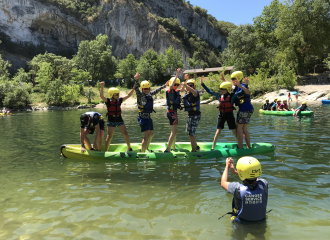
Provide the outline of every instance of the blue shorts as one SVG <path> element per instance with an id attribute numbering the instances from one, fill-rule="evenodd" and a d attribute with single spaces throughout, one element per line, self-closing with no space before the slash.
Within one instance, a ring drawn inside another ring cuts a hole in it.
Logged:
<path id="1" fill-rule="evenodd" d="M 141 132 L 144 132 L 149 130 L 153 130 L 153 123 L 151 118 L 144 119 L 144 118 L 137 117 L 138 120 L 141 128 Z"/>
<path id="2" fill-rule="evenodd" d="M 107 124 L 107 126 L 112 127 L 122 126 L 124 123 L 125 122 L 112 122 L 108 121 Z"/>

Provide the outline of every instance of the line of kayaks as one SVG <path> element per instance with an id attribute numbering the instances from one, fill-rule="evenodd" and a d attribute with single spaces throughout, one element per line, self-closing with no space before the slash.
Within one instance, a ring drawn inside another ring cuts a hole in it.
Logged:
<path id="1" fill-rule="evenodd" d="M 322 100 L 322 104 L 330 104 L 330 100 Z"/>
<path id="2" fill-rule="evenodd" d="M 169 153 L 164 153 L 167 147 L 167 143 L 151 143 L 149 146 L 149 150 L 145 153 L 140 153 L 141 143 L 131 143 L 132 152 L 126 152 L 127 148 L 127 144 L 111 144 L 107 152 L 102 151 L 86 150 L 85 152 L 81 152 L 81 148 L 80 144 L 67 144 L 61 146 L 61 152 L 64 157 L 73 159 L 88 160 L 135 160 L 139 159 L 144 160 L 166 160 L 189 159 L 189 160 L 196 159 L 207 159 L 248 155 L 251 155 L 270 152 L 274 152 L 275 146 L 269 143 L 252 143 L 251 148 L 247 149 L 245 145 L 243 149 L 237 149 L 237 143 L 217 143 L 215 150 L 211 151 L 212 146 L 212 142 L 199 142 L 200 151 L 196 152 L 191 152 L 191 146 L 190 142 L 178 142 L 176 145 L 176 150 L 174 150 Z"/>
<path id="3" fill-rule="evenodd" d="M 259 111 L 261 114 L 270 115 L 289 116 L 292 116 L 294 113 L 294 111 L 268 111 L 260 109 Z M 314 112 L 312 111 L 300 111 L 298 115 L 299 116 L 313 116 L 314 114 Z"/>

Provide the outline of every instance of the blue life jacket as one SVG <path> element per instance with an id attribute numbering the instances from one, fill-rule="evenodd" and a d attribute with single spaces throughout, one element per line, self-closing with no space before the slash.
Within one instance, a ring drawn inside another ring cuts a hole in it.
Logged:
<path id="1" fill-rule="evenodd" d="M 184 100 L 184 105 L 185 111 L 189 111 L 188 112 L 192 111 L 196 111 L 200 110 L 200 95 L 198 91 L 196 89 L 196 91 L 198 95 L 198 101 L 197 99 L 196 103 L 190 103 L 188 100 L 189 95 L 192 95 L 192 93 L 186 93 L 183 98 Z"/>
<path id="2" fill-rule="evenodd" d="M 253 222 L 258 221 L 264 220 L 266 217 L 266 195 L 264 189 L 264 185 L 261 181 L 257 181 L 257 185 L 256 189 L 252 190 L 251 190 L 246 186 L 242 184 L 240 184 L 240 194 L 242 201 L 241 209 L 237 209 L 237 216 L 234 221 L 240 222 L 242 220 Z"/>
<path id="3" fill-rule="evenodd" d="M 173 91 L 168 90 L 169 91 L 166 91 L 167 109 L 170 110 L 177 111 L 178 107 L 180 110 L 181 104 L 180 106 L 181 101 L 181 97 L 180 92 L 176 90 L 171 90 Z"/>
<path id="4" fill-rule="evenodd" d="M 251 99 L 249 94 L 245 94 L 245 92 L 240 88 L 236 86 L 233 92 L 235 92 L 234 96 L 232 97 L 231 102 L 233 104 L 235 103 L 236 106 L 239 106 L 239 110 L 243 112 L 246 111 L 250 111 L 254 109 L 251 103 Z M 244 83 L 241 83 L 242 86 L 248 88 Z"/>
<path id="5" fill-rule="evenodd" d="M 102 115 L 100 113 L 96 112 L 86 112 L 85 114 L 90 116 L 92 119 L 96 113 L 98 115 L 101 117 Z"/>
<path id="6" fill-rule="evenodd" d="M 154 111 L 153 108 L 153 98 L 149 93 L 147 96 L 146 94 L 147 102 L 144 106 L 137 104 L 139 114 L 140 113 L 152 113 Z"/>
<path id="7" fill-rule="evenodd" d="M 97 112 L 86 112 L 85 114 L 90 116 L 91 119 L 93 119 L 94 115 L 99 115 L 99 120 L 103 120 L 103 118 L 101 114 Z M 89 131 L 90 129 L 90 134 L 93 134 L 95 130 L 95 127 L 93 121 L 90 121 L 90 123 L 88 127 Z"/>

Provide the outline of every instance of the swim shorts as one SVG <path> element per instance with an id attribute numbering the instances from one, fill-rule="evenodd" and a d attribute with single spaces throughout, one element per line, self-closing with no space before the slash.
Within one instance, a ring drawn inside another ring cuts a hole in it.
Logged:
<path id="1" fill-rule="evenodd" d="M 177 125 L 178 123 L 178 119 L 177 112 L 167 112 L 167 116 L 169 120 L 171 126 L 172 125 Z"/>
<path id="2" fill-rule="evenodd" d="M 186 126 L 186 131 L 188 135 L 193 136 L 194 136 L 198 125 L 201 118 L 201 115 L 197 115 L 195 116 L 188 116 L 188 118 Z"/>
<path id="3" fill-rule="evenodd" d="M 107 124 L 107 126 L 112 127 L 116 127 L 121 126 L 125 123 L 123 122 L 116 122 L 108 121 Z"/>
<path id="4" fill-rule="evenodd" d="M 237 113 L 237 123 L 240 124 L 248 124 L 250 121 L 250 119 L 254 111 L 255 110 L 250 110 L 252 111 L 247 111 L 243 112 L 239 111 Z"/>
<path id="5" fill-rule="evenodd" d="M 233 112 L 230 113 L 220 114 L 218 118 L 217 127 L 217 129 L 224 129 L 224 125 L 227 120 L 227 122 L 228 126 L 230 130 L 232 130 L 236 129 L 236 123 L 235 118 Z"/>
<path id="6" fill-rule="evenodd" d="M 143 118 L 137 117 L 138 120 L 141 128 L 141 132 L 144 132 L 149 130 L 153 130 L 153 123 L 151 118 Z"/>

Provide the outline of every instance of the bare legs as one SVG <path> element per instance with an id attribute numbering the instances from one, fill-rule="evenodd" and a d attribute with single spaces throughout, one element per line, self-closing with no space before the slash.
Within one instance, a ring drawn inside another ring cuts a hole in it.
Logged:
<path id="1" fill-rule="evenodd" d="M 173 149 L 175 149 L 176 136 L 177 132 L 177 125 L 170 125 L 171 129 L 171 134 L 169 138 L 167 148 L 167 149 L 165 150 L 170 151 L 171 147 Z"/>
<path id="2" fill-rule="evenodd" d="M 115 127 L 109 127 L 109 126 L 107 127 L 108 131 L 105 147 L 105 151 L 108 151 L 110 145 L 112 140 L 113 134 L 115 130 Z M 130 143 L 129 137 L 125 124 L 122 125 L 118 127 L 122 134 L 123 134 L 125 141 L 127 145 L 128 151 L 131 148 Z"/>
<path id="3" fill-rule="evenodd" d="M 249 133 L 247 129 L 247 125 L 249 124 L 237 124 L 237 135 L 238 149 L 243 148 L 243 134 L 245 139 L 247 148 L 250 148 L 250 137 Z"/>
<path id="4" fill-rule="evenodd" d="M 129 150 L 131 148 L 130 143 L 130 141 L 127 129 L 126 128 L 125 124 L 122 125 L 117 127 L 119 128 L 119 129 L 122 133 L 124 137 L 125 141 L 127 145 L 127 149 Z"/>
<path id="5" fill-rule="evenodd" d="M 145 152 L 146 150 L 146 148 L 147 150 L 149 146 L 151 141 L 154 134 L 153 130 L 148 130 L 144 132 L 142 133 L 144 133 L 144 137 L 142 141 L 141 150 L 141 152 Z"/>
<path id="6" fill-rule="evenodd" d="M 197 144 L 195 136 L 189 135 L 190 140 L 192 148 L 192 151 L 190 152 L 196 152 Z"/>

